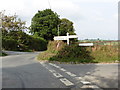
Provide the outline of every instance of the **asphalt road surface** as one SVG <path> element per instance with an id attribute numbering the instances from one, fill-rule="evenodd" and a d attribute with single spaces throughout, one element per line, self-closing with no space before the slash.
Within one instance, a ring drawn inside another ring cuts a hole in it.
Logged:
<path id="1" fill-rule="evenodd" d="M 118 64 L 60 64 L 44 62 L 40 62 L 36 60 L 35 61 L 35 56 L 40 52 L 34 52 L 36 53 L 31 52 L 27 53 L 17 52 L 6 52 L 10 54 L 11 55 L 2 58 L 2 88 L 74 88 L 72 89 L 81 88 L 94 88 L 92 89 L 98 88 L 101 90 L 104 88 L 118 88 Z"/>

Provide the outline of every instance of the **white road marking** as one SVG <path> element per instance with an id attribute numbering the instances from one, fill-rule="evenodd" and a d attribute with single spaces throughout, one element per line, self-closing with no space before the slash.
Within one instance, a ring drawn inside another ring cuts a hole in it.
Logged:
<path id="1" fill-rule="evenodd" d="M 91 82 L 85 81 L 79 81 L 85 85 L 91 84 Z"/>
<path id="2" fill-rule="evenodd" d="M 73 77 L 76 77 L 76 75 L 70 72 L 64 72 Z"/>
<path id="3" fill-rule="evenodd" d="M 54 67 L 59 68 L 61 68 L 59 66 L 55 65 L 54 66 Z"/>
<path id="4" fill-rule="evenodd" d="M 61 71 L 67 71 L 63 68 L 60 68 Z"/>
<path id="5" fill-rule="evenodd" d="M 56 66 L 56 65 L 52 63 L 48 63 L 51 64 L 49 65 Z"/>
<path id="6" fill-rule="evenodd" d="M 76 80 L 82 80 L 82 77 L 75 77 Z"/>
<path id="7" fill-rule="evenodd" d="M 91 73 L 89 72 L 86 73 L 87 75 Z"/>
<path id="8" fill-rule="evenodd" d="M 40 62 L 41 65 L 46 66 L 45 63 L 46 62 Z"/>
<path id="9" fill-rule="evenodd" d="M 49 71 L 53 73 L 57 71 L 54 70 L 50 70 L 49 68 Z"/>
<path id="10" fill-rule="evenodd" d="M 49 70 L 49 69 L 46 65 L 45 68 Z"/>
<path id="11" fill-rule="evenodd" d="M 45 63 L 41 61 L 40 63 L 42 64 Z"/>
<path id="12" fill-rule="evenodd" d="M 74 85 L 74 84 L 65 78 L 63 78 L 59 80 L 67 86 L 71 86 Z"/>
<path id="13" fill-rule="evenodd" d="M 53 66 L 52 62 L 51 64 L 50 62 L 49 64 Z"/>
<path id="14" fill-rule="evenodd" d="M 53 73 L 54 76 L 58 78 L 63 77 L 61 74 L 57 73 Z"/>
<path id="15" fill-rule="evenodd" d="M 49 63 L 51 65 L 57 68 L 61 68 L 55 64 Z"/>
<path id="16" fill-rule="evenodd" d="M 54 70 L 49 69 L 45 63 L 46 62 L 40 62 L 41 66 L 42 65 L 52 73 L 53 73 L 53 75 L 57 78 L 62 78 L 59 80 L 67 86 L 71 86 L 75 84 L 71 82 L 65 78 L 64 79 L 62 75 L 58 73 Z M 70 72 L 66 72 L 66 70 L 65 69 L 58 66 L 54 64 L 50 63 L 49 64 L 61 70 L 62 71 L 63 71 L 69 75 L 76 78 L 73 78 L 79 81 L 79 80 L 85 80 L 81 77 L 76 77 L 76 75 Z M 84 84 L 81 88 L 100 88 L 98 86 L 94 85 L 90 85 L 91 83 L 92 82 L 84 81 L 80 81 L 83 85 Z M 90 72 L 85 73 L 88 74 L 90 74 Z M 102 90 L 101 88 L 100 90 Z"/>
<path id="17" fill-rule="evenodd" d="M 84 81 L 80 81 L 83 85 L 81 88 L 91 88 L 95 89 L 96 88 L 97 89 L 98 88 L 101 90 L 103 90 L 99 88 L 97 85 L 91 85 L 90 86 L 91 82 L 85 81 L 84 80 L 82 77 L 76 77 L 76 75 L 70 72 L 66 72 L 66 70 L 65 69 L 58 66 L 54 64 L 50 63 L 49 64 L 61 70 L 62 71 L 63 71 L 69 75 L 76 78 L 73 79 L 79 80 L 77 81 L 82 80 Z M 62 78 L 59 80 L 67 86 L 71 86 L 75 84 L 71 82 L 65 78 L 64 79 L 62 75 L 58 73 L 54 70 L 49 69 L 45 63 L 46 62 L 40 62 L 41 66 L 42 65 L 52 73 L 53 73 L 53 75 L 57 78 Z M 85 73 L 88 74 L 90 74 L 90 72 Z"/>
<path id="18" fill-rule="evenodd" d="M 84 85 L 80 88 L 100 88 L 98 86 L 94 85 Z"/>

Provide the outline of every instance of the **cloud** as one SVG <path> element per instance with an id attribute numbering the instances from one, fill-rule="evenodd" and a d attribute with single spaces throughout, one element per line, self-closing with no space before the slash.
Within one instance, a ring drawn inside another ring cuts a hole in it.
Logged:
<path id="1" fill-rule="evenodd" d="M 104 3 L 108 3 L 119 2 L 119 0 L 74 0 L 74 2 L 82 2 L 93 3 L 93 2 L 96 3 L 97 2 L 98 3 L 102 3 L 100 2 Z"/>
<path id="2" fill-rule="evenodd" d="M 104 21 L 104 18 L 100 17 L 96 18 L 96 21 Z"/>
<path id="3" fill-rule="evenodd" d="M 118 20 L 118 13 L 117 13 L 113 15 L 113 18 Z"/>
<path id="4" fill-rule="evenodd" d="M 106 34 L 105 30 L 109 32 L 109 30 L 111 30 L 111 32 L 114 32 L 116 29 L 116 25 L 115 21 L 117 18 L 117 4 L 118 0 L 49 0 L 50 3 L 50 7 L 48 1 L 48 0 L 1 0 L 0 11 L 2 10 L 6 10 L 6 14 L 14 14 L 16 13 L 22 20 L 27 21 L 27 26 L 30 26 L 31 20 L 32 18 L 38 10 L 43 10 L 51 7 L 53 11 L 57 12 L 58 15 L 60 15 L 60 18 L 66 18 L 70 20 L 74 23 L 75 29 L 78 35 L 79 36 L 83 35 L 84 38 L 91 37 L 97 37 L 99 36 L 96 36 L 100 34 L 95 34 L 93 32 L 100 33 L 99 30 L 100 31 L 104 33 L 105 32 L 104 36 Z M 104 37 L 101 34 L 100 35 L 99 38 L 100 37 Z M 108 29 L 107 27 L 113 28 L 112 29 Z M 107 32 L 108 36 L 105 37 L 110 37 L 110 36 Z M 98 21 L 104 21 L 103 23 Z M 101 27 L 102 25 L 102 29 L 101 31 Z M 116 36 L 116 35 L 117 34 L 113 35 Z M 112 35 L 111 37 L 113 37 Z"/>

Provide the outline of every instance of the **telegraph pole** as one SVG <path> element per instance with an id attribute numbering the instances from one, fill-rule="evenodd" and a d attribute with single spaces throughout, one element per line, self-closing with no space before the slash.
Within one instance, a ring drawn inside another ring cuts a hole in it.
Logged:
<path id="1" fill-rule="evenodd" d="M 0 30 L 2 27 L 2 12 L 0 12 Z"/>
<path id="2" fill-rule="evenodd" d="M 2 28 L 2 24 L 3 12 L 1 10 L 0 15 L 0 30 Z"/>
<path id="3" fill-rule="evenodd" d="M 51 6 L 49 0 L 48 1 L 48 3 L 51 10 Z"/>
<path id="4" fill-rule="evenodd" d="M 58 26 L 58 37 L 59 35 L 59 24 Z"/>

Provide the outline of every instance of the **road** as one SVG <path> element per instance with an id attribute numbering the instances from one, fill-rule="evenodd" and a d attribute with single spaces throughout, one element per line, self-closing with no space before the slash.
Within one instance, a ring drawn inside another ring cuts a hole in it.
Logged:
<path id="1" fill-rule="evenodd" d="M 9 52 L 12 54 L 8 56 L 2 58 L 2 88 L 73 88 L 74 89 L 79 88 L 100 88 L 100 90 L 101 90 L 104 88 L 118 88 L 118 64 L 63 64 L 51 63 L 40 61 L 40 62 L 34 59 L 38 53 L 38 52 L 35 53 L 31 52 L 27 53 L 23 53 Z"/>

